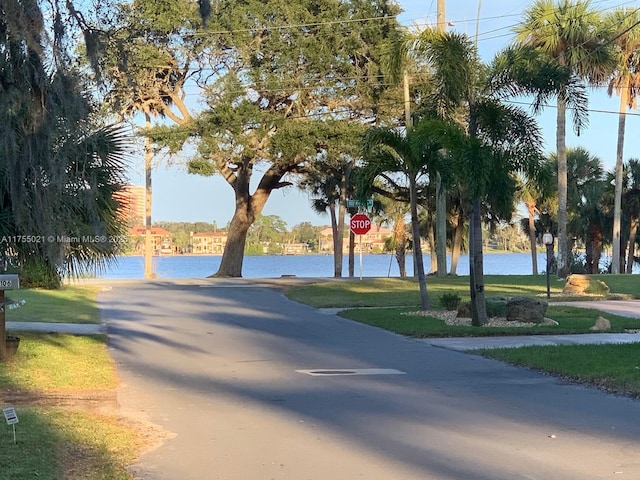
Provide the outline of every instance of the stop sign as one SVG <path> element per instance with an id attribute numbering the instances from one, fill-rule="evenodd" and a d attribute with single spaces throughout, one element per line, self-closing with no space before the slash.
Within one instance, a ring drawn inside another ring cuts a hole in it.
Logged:
<path id="1" fill-rule="evenodd" d="M 371 222 L 368 216 L 364 214 L 357 214 L 352 216 L 350 222 L 350 228 L 353 233 L 357 235 L 365 234 L 370 230 L 371 226 Z"/>

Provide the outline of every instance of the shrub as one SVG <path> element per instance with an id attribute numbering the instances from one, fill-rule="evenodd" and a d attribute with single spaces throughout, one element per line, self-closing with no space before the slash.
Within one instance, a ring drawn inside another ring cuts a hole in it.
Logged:
<path id="1" fill-rule="evenodd" d="M 460 304 L 461 300 L 460 296 L 455 292 L 450 293 L 446 293 L 442 294 L 439 298 L 441 306 L 446 310 L 452 311 L 453 310 L 457 310 Z"/>
<path id="2" fill-rule="evenodd" d="M 44 262 L 38 261 L 33 261 L 23 264 L 19 271 L 20 281 L 20 288 L 32 288 L 55 289 L 59 288 L 61 285 L 61 281 L 60 276 L 56 270 Z"/>
<path id="3" fill-rule="evenodd" d="M 486 308 L 486 312 L 488 317 L 506 317 L 506 311 L 507 299 L 499 297 L 491 297 L 485 299 Z"/>

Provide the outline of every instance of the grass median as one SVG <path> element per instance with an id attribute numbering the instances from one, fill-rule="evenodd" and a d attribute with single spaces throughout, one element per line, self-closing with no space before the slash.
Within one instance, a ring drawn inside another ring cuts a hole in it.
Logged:
<path id="1" fill-rule="evenodd" d="M 435 337 L 490 336 L 504 335 L 589 334 L 598 316 L 603 316 L 611 321 L 611 332 L 623 332 L 640 330 L 640 319 L 624 317 L 596 310 L 550 304 L 546 316 L 556 321 L 559 325 L 540 325 L 524 327 L 477 327 L 447 324 L 436 317 L 406 315 L 419 309 L 419 291 L 415 279 L 388 279 L 345 279 L 291 288 L 286 292 L 289 298 L 321 308 L 343 308 L 339 315 L 356 321 L 417 338 Z M 595 345 L 532 347 L 512 349 L 490 349 L 474 352 L 503 361 L 525 367 L 532 368 L 614 392 L 636 397 L 640 395 L 640 343 L 620 345 Z M 536 276 L 485 276 L 487 295 L 500 297 L 531 296 L 546 297 L 546 277 Z M 443 308 L 438 299 L 445 293 L 457 293 L 463 301 L 468 300 L 469 277 L 430 278 L 426 281 L 434 311 Z M 640 294 L 640 275 L 599 275 L 594 277 L 605 282 L 611 290 L 610 298 L 637 298 Z M 553 278 L 551 286 L 552 300 L 559 299 L 564 283 Z M 572 299 L 589 300 L 589 296 Z M 573 300 L 564 296 L 561 300 Z"/>
<path id="2" fill-rule="evenodd" d="M 0 404 L 14 406 L 19 419 L 14 444 L 13 429 L 4 423 L 0 427 L 0 476 L 14 480 L 37 478 L 75 480 L 128 480 L 133 478 L 125 468 L 134 462 L 146 442 L 143 427 L 118 415 L 115 389 L 118 384 L 115 366 L 109 355 L 105 335 L 82 336 L 59 334 L 13 331 L 9 333 L 21 337 L 18 353 L 8 361 L 0 363 Z M 23 290 L 12 292 L 12 297 L 27 299 L 24 307 L 7 311 L 7 320 L 16 321 L 17 313 L 30 321 L 75 321 L 96 322 L 100 316 L 95 301 L 96 288 L 69 287 L 53 292 L 41 290 Z"/>

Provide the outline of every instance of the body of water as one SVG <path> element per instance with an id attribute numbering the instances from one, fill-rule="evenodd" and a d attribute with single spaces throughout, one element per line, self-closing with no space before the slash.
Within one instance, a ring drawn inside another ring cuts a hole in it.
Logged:
<path id="1" fill-rule="evenodd" d="M 262 256 L 245 256 L 243 266 L 243 278 L 276 278 L 285 275 L 294 275 L 298 277 L 333 277 L 333 255 L 266 255 Z M 181 255 L 179 256 L 153 257 L 154 270 L 159 278 L 203 278 L 213 274 L 218 270 L 221 256 L 197 256 Z M 513 275 L 532 274 L 531 255 L 527 253 L 484 254 L 484 274 Z M 362 255 L 362 277 L 399 277 L 399 269 L 394 256 L 388 254 Z M 139 256 L 125 256 L 117 258 L 117 263 L 111 266 L 99 277 L 112 279 L 121 278 L 144 278 L 144 258 Z M 469 260 L 467 255 L 461 255 L 458 264 L 457 275 L 469 275 Z M 544 273 L 546 269 L 546 254 L 538 254 L 538 273 Z M 360 256 L 355 256 L 355 276 L 360 277 Z M 407 256 L 407 274 L 412 275 L 413 269 L 411 256 Z M 348 257 L 344 255 L 343 276 L 348 276 Z M 430 266 L 430 256 L 425 254 L 424 262 L 427 272 Z M 450 269 L 450 257 L 447 264 Z"/>

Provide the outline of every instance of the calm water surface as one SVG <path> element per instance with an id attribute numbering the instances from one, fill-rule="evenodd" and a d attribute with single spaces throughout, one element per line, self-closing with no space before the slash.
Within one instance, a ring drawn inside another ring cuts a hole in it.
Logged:
<path id="1" fill-rule="evenodd" d="M 245 256 L 243 267 L 243 278 L 273 278 L 285 275 L 294 275 L 300 277 L 333 277 L 333 255 L 267 255 L 263 256 Z M 180 256 L 153 258 L 155 271 L 159 278 L 204 278 L 216 272 L 221 260 L 221 256 Z M 527 253 L 484 254 L 484 273 L 504 275 L 532 274 L 531 256 Z M 386 254 L 362 256 L 362 277 L 399 277 L 399 270 L 394 256 Z M 117 263 L 109 268 L 101 277 L 106 278 L 143 278 L 144 258 L 139 256 L 118 257 Z M 458 265 L 457 275 L 469 275 L 469 260 L 467 255 L 461 255 Z M 545 254 L 538 254 L 538 269 L 540 273 L 546 272 Z M 360 257 L 355 255 L 355 275 L 360 277 Z M 412 258 L 407 256 L 407 274 L 413 274 Z M 343 276 L 348 276 L 348 257 L 344 257 Z M 430 264 L 430 256 L 425 254 L 424 263 L 428 271 Z M 450 258 L 447 267 L 450 268 Z"/>

